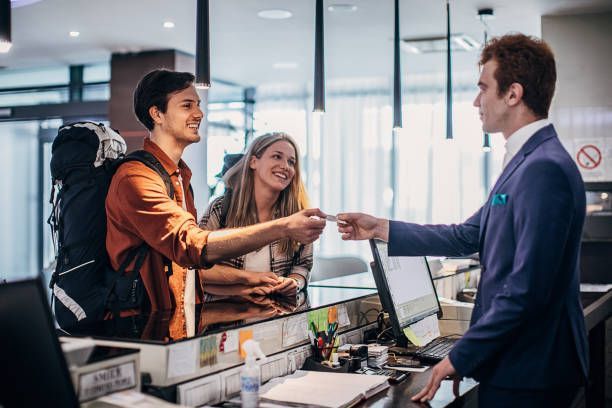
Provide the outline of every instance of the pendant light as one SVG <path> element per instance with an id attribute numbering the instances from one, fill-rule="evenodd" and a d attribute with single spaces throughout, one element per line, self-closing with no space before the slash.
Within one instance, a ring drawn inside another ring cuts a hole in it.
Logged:
<path id="1" fill-rule="evenodd" d="M 10 49 L 12 45 L 11 38 L 11 0 L 0 0 L 0 53 L 7 53 Z"/>
<path id="2" fill-rule="evenodd" d="M 211 87 L 210 66 L 210 38 L 209 15 L 209 0 L 197 0 L 196 41 L 196 81 L 195 86 L 199 89 L 207 89 Z"/>
<path id="3" fill-rule="evenodd" d="M 484 152 L 490 152 L 491 150 L 490 141 L 490 137 L 489 133 L 485 132 L 484 131 L 483 138 L 483 144 L 482 148 Z"/>
<path id="4" fill-rule="evenodd" d="M 451 58 L 451 39 L 450 16 L 450 4 L 449 0 L 446 1 L 447 21 L 447 36 L 446 40 L 447 46 L 447 74 L 446 97 L 446 139 L 453 139 L 452 114 L 452 81 Z"/>
<path id="5" fill-rule="evenodd" d="M 323 0 L 316 0 L 315 21 L 315 56 L 314 79 L 314 105 L 313 112 L 321 113 L 325 112 L 325 94 L 324 61 L 324 17 Z"/>
<path id="6" fill-rule="evenodd" d="M 485 47 L 488 40 L 488 26 L 486 22 L 486 18 L 487 19 L 493 18 L 493 9 L 489 8 L 478 9 L 478 15 L 480 20 L 484 27 L 484 40 L 483 47 Z M 490 140 L 490 136 L 488 132 L 484 132 L 483 137 L 483 144 L 482 148 L 484 152 L 491 152 Z"/>
<path id="7" fill-rule="evenodd" d="M 400 46 L 399 23 L 399 0 L 394 0 L 394 88 L 393 99 L 394 103 L 393 108 L 393 128 L 398 129 L 402 127 L 402 113 L 401 90 L 401 81 Z"/>

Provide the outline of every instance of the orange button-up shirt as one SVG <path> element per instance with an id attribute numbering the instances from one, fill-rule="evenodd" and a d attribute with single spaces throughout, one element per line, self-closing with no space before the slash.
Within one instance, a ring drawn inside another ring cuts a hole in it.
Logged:
<path id="1" fill-rule="evenodd" d="M 113 177 L 106 199 L 107 227 L 106 245 L 112 266 L 116 271 L 131 250 L 146 242 L 150 247 L 140 271 L 144 285 L 150 301 L 152 311 L 170 309 L 183 305 L 187 268 L 202 265 L 201 256 L 206 244 L 209 232 L 199 228 L 196 221 L 196 212 L 193 195 L 190 188 L 191 171 L 181 159 L 177 165 L 153 142 L 148 138 L 144 139 L 144 149 L 154 155 L 164 167 L 170 176 L 174 187 L 174 201 L 169 197 L 164 183 L 159 174 L 142 163 L 133 161 L 122 164 Z M 172 262 L 172 275 L 168 279 L 164 269 L 164 256 Z M 201 300 L 201 287 L 198 281 L 196 272 L 196 300 Z M 127 270 L 132 271 L 133 264 L 128 266 Z"/>

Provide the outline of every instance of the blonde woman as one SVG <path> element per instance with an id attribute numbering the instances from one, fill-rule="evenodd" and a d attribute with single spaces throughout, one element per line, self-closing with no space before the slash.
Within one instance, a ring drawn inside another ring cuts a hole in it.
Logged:
<path id="1" fill-rule="evenodd" d="M 244 156 L 228 170 L 224 177 L 227 193 L 211 202 L 200 222 L 200 226 L 208 230 L 242 227 L 283 217 L 290 215 L 308 207 L 308 199 L 300 174 L 299 155 L 298 146 L 292 137 L 284 133 L 269 133 L 253 140 Z M 275 242 L 246 255 L 223 262 L 201 272 L 201 276 L 206 292 L 214 294 L 235 294 L 237 290 L 231 290 L 228 286 L 236 279 L 238 285 L 244 285 L 245 276 L 253 282 L 249 287 L 238 286 L 238 292 L 262 294 L 276 292 L 287 295 L 294 294 L 307 286 L 312 265 L 313 248 L 312 244 L 302 245 L 295 241 L 287 239 Z M 224 288 L 217 283 L 221 276 L 225 277 Z"/>

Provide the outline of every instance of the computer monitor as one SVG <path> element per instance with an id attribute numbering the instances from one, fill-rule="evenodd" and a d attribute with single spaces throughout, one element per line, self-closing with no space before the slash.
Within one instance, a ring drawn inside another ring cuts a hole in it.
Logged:
<path id="1" fill-rule="evenodd" d="M 3 408 L 18 407 L 78 407 L 78 402 L 64 356 L 56 334 L 50 307 L 43 286 L 42 282 L 40 278 L 0 284 L 0 366 L 3 373 L 0 380 L 0 404 Z"/>
<path id="2" fill-rule="evenodd" d="M 383 308 L 388 312 L 395 336 L 399 345 L 406 346 L 406 340 L 402 330 L 414 323 L 427 317 L 436 314 L 441 318 L 441 309 L 429 267 L 425 257 L 388 256 L 387 243 L 379 240 L 369 240 L 374 258 L 373 274 Z"/>

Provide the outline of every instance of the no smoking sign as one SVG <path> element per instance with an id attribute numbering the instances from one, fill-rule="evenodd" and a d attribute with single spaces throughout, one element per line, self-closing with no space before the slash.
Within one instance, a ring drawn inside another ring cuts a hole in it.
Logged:
<path id="1" fill-rule="evenodd" d="M 579 166 L 584 169 L 588 170 L 592 170 L 597 168 L 600 164 L 602 160 L 602 155 L 600 149 L 596 146 L 591 144 L 587 144 L 578 149 L 576 156 L 576 160 Z"/>

